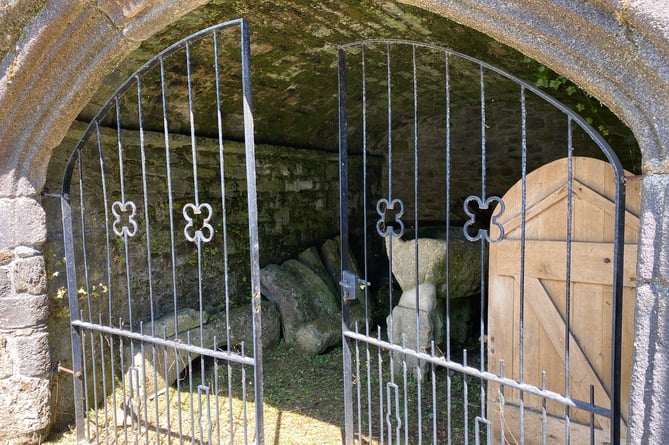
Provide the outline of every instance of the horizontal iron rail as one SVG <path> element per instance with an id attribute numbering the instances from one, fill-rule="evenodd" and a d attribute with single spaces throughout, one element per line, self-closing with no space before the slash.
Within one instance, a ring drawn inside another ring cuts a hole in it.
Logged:
<path id="1" fill-rule="evenodd" d="M 543 390 L 536 386 L 524 383 L 520 383 L 512 379 L 498 376 L 493 373 L 470 367 L 454 361 L 409 349 L 350 330 L 344 330 L 344 336 L 354 340 L 364 342 L 377 347 L 390 351 L 409 355 L 415 357 L 420 360 L 477 378 L 492 382 L 559 403 L 566 406 L 583 410 L 598 415 L 609 417 L 611 416 L 611 410 L 603 407 L 567 397 L 555 392 L 548 390 Z"/>
<path id="2" fill-rule="evenodd" d="M 253 358 L 245 357 L 223 351 L 214 350 L 172 340 L 165 339 L 123 329 L 110 327 L 79 320 L 72 320 L 71 325 L 75 327 L 117 336 L 140 341 L 145 343 L 154 344 L 213 358 L 224 360 L 244 365 L 255 366 L 255 362 Z"/>

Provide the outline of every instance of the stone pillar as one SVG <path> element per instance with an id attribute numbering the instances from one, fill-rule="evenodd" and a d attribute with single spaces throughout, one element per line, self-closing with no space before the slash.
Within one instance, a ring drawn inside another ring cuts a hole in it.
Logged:
<path id="1" fill-rule="evenodd" d="M 644 176 L 642 190 L 643 201 L 642 206 L 639 253 L 638 280 L 635 314 L 636 321 L 634 349 L 634 364 L 631 386 L 628 444 L 652 444 L 669 443 L 669 423 L 667 422 L 669 393 L 669 174 L 649 174 Z"/>
<path id="2" fill-rule="evenodd" d="M 388 337 L 392 339 L 393 343 L 414 351 L 430 354 L 432 340 L 438 345 L 443 339 L 443 312 L 438 311 L 436 287 L 430 283 L 423 283 L 418 286 L 418 293 L 415 287 L 403 292 L 398 304 L 392 311 L 392 324 L 390 314 L 386 319 L 388 327 Z M 395 373 L 402 374 L 402 363 L 405 362 L 409 373 L 417 376 L 419 369 L 421 376 L 425 376 L 428 366 L 427 362 L 420 362 L 412 357 L 399 355 L 394 362 Z M 419 332 L 417 337 L 417 327 Z"/>
<path id="3" fill-rule="evenodd" d="M 50 422 L 50 359 L 46 324 L 48 313 L 48 302 L 46 292 L 46 270 L 41 248 L 46 238 L 45 214 L 40 204 L 33 198 L 20 197 L 16 198 L 0 198 L 0 407 L 0 442 L 8 444 L 39 443 L 48 433 Z"/>

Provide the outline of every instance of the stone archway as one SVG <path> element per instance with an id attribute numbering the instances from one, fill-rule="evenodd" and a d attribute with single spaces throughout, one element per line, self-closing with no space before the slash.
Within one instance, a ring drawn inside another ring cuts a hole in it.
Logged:
<path id="1" fill-rule="evenodd" d="M 44 212 L 36 199 L 43 185 L 50 154 L 104 78 L 106 73 L 144 40 L 205 1 L 151 0 L 94 2 L 18 1 L 0 20 L 10 24 L 8 17 L 18 18 L 6 40 L 14 50 L 5 49 L 0 82 L 0 160 L 0 286 L 2 331 L 0 341 L 0 396 L 11 409 L 4 411 L 2 439 L 37 441 L 48 429 L 48 394 L 50 363 L 43 325 L 46 317 L 45 268 L 40 249 L 45 239 Z M 631 443 L 663 443 L 669 436 L 669 427 L 663 426 L 663 387 L 669 378 L 666 342 L 668 334 L 663 296 L 669 295 L 667 253 L 669 240 L 663 231 L 669 217 L 665 204 L 669 199 L 669 107 L 669 11 L 652 0 L 631 3 L 608 0 L 570 6 L 551 0 L 492 2 L 481 0 L 409 0 L 413 4 L 438 13 L 483 32 L 531 56 L 569 78 L 606 104 L 631 127 L 643 151 L 643 202 L 637 306 L 636 349 L 629 438 Z M 19 11 L 40 11 L 33 15 Z"/>

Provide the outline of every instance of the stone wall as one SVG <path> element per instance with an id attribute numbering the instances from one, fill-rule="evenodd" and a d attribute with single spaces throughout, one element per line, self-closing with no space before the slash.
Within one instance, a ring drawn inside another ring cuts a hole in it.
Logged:
<path id="1" fill-rule="evenodd" d="M 130 241 L 129 254 L 125 254 L 122 239 L 110 235 L 111 266 L 107 266 L 104 204 L 99 172 L 99 159 L 94 144 L 82 150 L 82 158 L 88 261 L 88 280 L 93 290 L 80 298 L 80 308 L 86 315 L 90 306 L 95 322 L 99 312 L 106 321 L 109 316 L 107 307 L 112 307 L 111 319 L 128 321 L 130 305 L 134 322 L 147 319 L 153 310 L 156 318 L 174 311 L 175 284 L 178 308 L 199 308 L 197 262 L 194 245 L 184 239 L 183 205 L 193 200 L 193 171 L 190 136 L 170 135 L 170 150 L 176 273 L 174 286 L 172 277 L 171 234 L 166 179 L 164 134 L 144 133 L 144 139 L 149 207 L 153 293 L 148 292 L 149 283 L 142 190 L 141 158 L 138 148 L 139 132 L 124 130 L 124 188 L 127 198 L 136 201 L 138 232 Z M 261 264 L 279 263 L 306 248 L 338 235 L 339 208 L 338 153 L 258 144 L 256 148 L 258 223 Z M 250 277 L 244 144 L 225 141 L 225 190 L 227 210 L 227 265 L 229 273 L 226 277 L 220 208 L 222 194 L 217 140 L 197 137 L 197 165 L 199 201 L 211 203 L 214 208 L 216 233 L 211 242 L 202 245 L 202 286 L 205 308 L 215 308 L 225 302 L 226 286 L 233 306 L 250 302 Z M 50 304 L 49 326 L 52 361 L 60 361 L 67 367 L 71 361 L 67 324 L 68 318 L 60 202 L 53 192 L 59 191 L 66 160 L 84 129 L 83 124 L 75 123 L 51 160 L 47 182 L 48 192 L 43 198 L 48 230 L 45 252 Z M 120 196 L 120 188 L 116 131 L 103 129 L 104 160 L 109 198 L 108 205 Z M 55 376 L 57 427 L 63 427 L 70 418 L 71 384 L 69 376 Z M 72 195 L 76 250 L 81 255 L 80 215 L 78 175 L 75 171 Z M 84 284 L 83 261 L 77 261 L 80 286 Z M 369 160 L 371 173 L 378 169 L 380 158 L 373 157 Z M 362 177 L 351 178 L 352 190 L 360 190 Z M 378 189 L 378 174 L 372 174 L 371 190 Z M 131 303 L 127 297 L 126 284 L 128 279 L 133 292 Z M 352 192 L 352 203 L 362 202 L 359 193 Z M 361 163 L 360 156 L 352 156 L 352 165 Z M 107 270 L 112 270 L 110 282 L 107 278 Z M 110 226 L 113 219 L 107 208 Z M 126 265 L 133 271 L 126 275 Z"/>
<path id="2" fill-rule="evenodd" d="M 485 0 L 410 0 L 414 3 L 488 34 L 555 69 L 604 102 L 629 124 L 642 148 L 644 177 L 639 289 L 637 298 L 633 394 L 631 404 L 628 443 L 666 443 L 669 436 L 668 423 L 660 421 L 665 417 L 669 357 L 666 306 L 668 291 L 666 220 L 666 199 L 669 143 L 667 69 L 669 49 L 669 19 L 664 3 L 653 0 L 626 2 L 610 0 L 577 3 L 551 0 L 492 2 Z M 1 255 L 0 291 L 20 318 L 31 320 L 12 330 L 3 321 L 5 344 L 15 344 L 26 332 L 26 324 L 38 334 L 32 345 L 39 345 L 44 313 L 33 314 L 27 302 L 39 297 L 22 292 L 12 280 L 21 249 L 35 249 L 29 258 L 37 263 L 46 225 L 37 203 L 51 152 L 59 143 L 73 119 L 87 103 L 104 78 L 140 42 L 202 2 L 149 0 L 101 2 L 79 1 L 68 2 L 20 0 L 12 3 L 9 14 L 1 16 L 4 25 L 19 11 L 23 11 L 17 25 L 7 26 L 0 83 L 0 141 L 0 247 Z M 41 389 L 36 397 L 28 397 L 30 385 L 49 385 L 46 379 L 21 375 L 21 367 L 12 366 L 13 372 L 0 390 L 4 406 L 12 406 L 18 398 L 31 406 L 16 412 L 6 408 L 0 433 L 2 440 L 19 442 L 32 438 L 36 444 L 43 431 L 41 420 L 46 417 Z"/>
<path id="3" fill-rule="evenodd" d="M 0 199 L 0 226 L 6 229 L 0 235 L 0 392 L 4 409 L 0 410 L 0 425 L 9 430 L 11 425 L 12 436 L 1 436 L 4 443 L 21 443 L 27 441 L 37 442 L 44 438 L 50 419 L 50 376 L 51 366 L 47 342 L 47 287 L 44 260 L 41 254 L 41 248 L 46 239 L 44 210 L 35 200 L 27 198 L 17 199 Z M 24 223 L 19 227 L 14 223 L 19 219 Z"/>

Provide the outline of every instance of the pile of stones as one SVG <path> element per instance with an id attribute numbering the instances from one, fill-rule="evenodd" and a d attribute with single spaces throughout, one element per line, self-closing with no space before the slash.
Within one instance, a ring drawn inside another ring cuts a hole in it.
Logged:
<path id="1" fill-rule="evenodd" d="M 287 260 L 280 265 L 271 263 L 260 270 L 261 293 L 276 306 L 280 314 L 283 336 L 286 341 L 295 342 L 296 348 L 306 354 L 314 355 L 322 353 L 331 347 L 341 343 L 342 323 L 339 284 L 341 280 L 341 257 L 339 238 L 326 240 L 320 248 L 312 247 L 303 251 L 295 258 Z M 364 308 L 360 305 L 353 305 L 351 309 L 351 324 L 365 324 Z M 348 248 L 347 250 L 348 259 L 351 270 L 359 275 L 358 265 Z"/>

